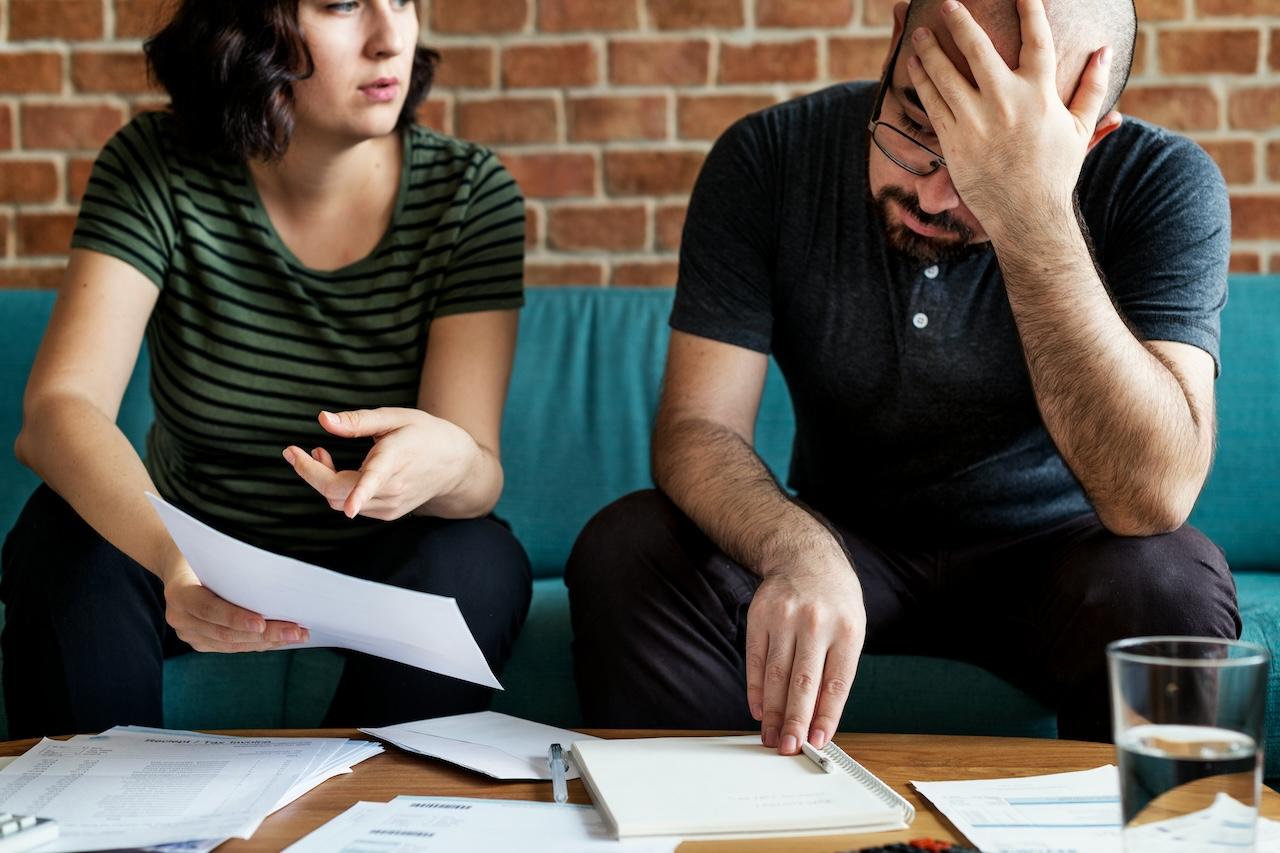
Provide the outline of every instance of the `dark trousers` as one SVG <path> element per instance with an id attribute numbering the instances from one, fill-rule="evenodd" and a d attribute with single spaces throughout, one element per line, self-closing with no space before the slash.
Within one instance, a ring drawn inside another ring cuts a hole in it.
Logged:
<path id="1" fill-rule="evenodd" d="M 28 502 L 3 547 L 0 596 L 6 608 L 0 643 L 3 653 L 3 684 L 11 738 L 101 731 L 117 724 L 162 725 L 162 675 L 164 658 L 191 650 L 166 623 L 162 582 L 101 537 L 58 495 L 43 484 Z M 506 526 L 487 518 L 456 521 L 414 517 L 335 550 L 291 555 L 337 571 L 414 590 L 453 597 L 491 667 L 498 673 L 507 659 L 529 608 L 532 574 L 525 551 Z M 342 727 L 376 726 L 485 709 L 490 702 L 491 689 L 376 657 L 350 652 L 324 725 Z M 376 612 L 360 618 L 378 619 Z"/>
<path id="2" fill-rule="evenodd" d="M 1109 740 L 1110 720 L 1104 648 L 1111 640 L 1138 635 L 1187 635 L 1238 638 L 1241 627 L 1233 580 L 1221 550 L 1191 526 L 1150 538 L 1120 537 L 1106 530 L 1092 514 L 1035 533 L 953 550 L 930 550 L 888 545 L 841 529 L 862 587 L 868 623 L 864 653 L 926 654 L 964 660 L 986 668 L 1058 709 L 1059 733 L 1064 739 Z M 723 555 L 668 498 L 652 490 L 630 494 L 598 513 L 579 536 L 566 568 L 574 633 L 575 672 L 586 725 L 597 727 L 657 727 L 740 730 L 757 729 L 746 703 L 744 648 L 748 609 L 760 578 Z"/>

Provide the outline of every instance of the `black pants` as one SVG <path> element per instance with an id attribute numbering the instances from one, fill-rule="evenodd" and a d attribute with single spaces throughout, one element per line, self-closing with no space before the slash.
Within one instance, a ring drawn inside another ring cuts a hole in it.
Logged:
<path id="1" fill-rule="evenodd" d="M 58 495 L 43 484 L 28 502 L 3 547 L 0 599 L 5 603 L 5 624 L 1 635 L 4 692 L 11 738 L 99 731 L 117 724 L 162 725 L 162 675 L 164 658 L 191 650 L 166 623 L 162 582 L 102 538 Z M 414 517 L 334 551 L 291 555 L 344 573 L 419 591 L 454 597 L 491 668 L 500 673 L 527 613 L 531 596 L 531 570 L 524 550 L 506 526 L 487 518 L 458 521 Z M 487 708 L 491 689 L 352 651 L 325 720 L 325 726 L 376 726 Z"/>
<path id="2" fill-rule="evenodd" d="M 1233 581 L 1221 550 L 1191 526 L 1150 538 L 1121 537 L 1107 531 L 1092 514 L 1034 534 L 947 552 L 890 546 L 841 530 L 863 590 L 868 622 L 865 653 L 927 654 L 970 661 L 995 673 L 1058 709 L 1060 737 L 1108 741 L 1110 726 L 1104 647 L 1114 639 L 1139 635 L 1190 635 L 1238 638 L 1241 627 Z M 760 578 L 723 555 L 671 501 L 656 491 L 633 493 L 602 510 L 581 533 L 566 568 L 574 633 L 575 672 L 586 725 L 598 727 L 661 727 L 740 730 L 758 728 L 746 704 L 744 652 L 747 612 Z"/>

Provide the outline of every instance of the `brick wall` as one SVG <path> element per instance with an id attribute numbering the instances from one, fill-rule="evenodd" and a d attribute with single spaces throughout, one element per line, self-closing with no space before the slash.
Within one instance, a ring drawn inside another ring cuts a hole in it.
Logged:
<path id="1" fill-rule="evenodd" d="M 426 41 L 445 55 L 438 86 L 421 117 L 431 126 L 497 147 L 529 198 L 529 283 L 640 285 L 672 283 L 687 195 L 710 142 L 737 116 L 837 80 L 876 77 L 888 46 L 891 0 L 426 0 Z M 163 103 L 146 82 L 139 46 L 161 13 L 161 0 L 0 0 L 0 286 L 55 286 L 94 152 L 131 113 Z M 1138 0 L 1141 29 L 1134 77 L 1120 109 L 1191 135 L 1216 158 L 1231 188 L 1235 241 L 1233 270 L 1280 272 L 1280 0 Z"/>

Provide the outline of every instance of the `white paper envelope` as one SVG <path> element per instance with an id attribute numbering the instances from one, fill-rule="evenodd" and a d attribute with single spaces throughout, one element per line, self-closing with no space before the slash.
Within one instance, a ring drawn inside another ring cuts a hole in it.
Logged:
<path id="1" fill-rule="evenodd" d="M 489 711 L 419 721 L 380 728 L 362 728 L 361 731 L 409 751 L 436 758 L 503 780 L 546 780 L 551 778 L 547 760 L 550 743 L 560 743 L 566 748 L 575 741 L 594 738 L 572 731 Z M 578 773 L 571 761 L 567 778 L 578 778 Z"/>

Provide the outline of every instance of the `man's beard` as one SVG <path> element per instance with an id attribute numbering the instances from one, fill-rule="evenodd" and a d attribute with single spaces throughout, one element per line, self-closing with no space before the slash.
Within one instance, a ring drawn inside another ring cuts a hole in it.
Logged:
<path id="1" fill-rule="evenodd" d="M 928 214 L 920 210 L 917 197 L 897 187 L 887 186 L 876 195 L 875 201 L 891 249 L 922 265 L 931 265 L 946 261 L 954 261 L 980 251 L 982 247 L 972 245 L 974 234 L 973 230 L 947 213 Z M 912 230 L 904 224 L 892 222 L 890 201 L 894 201 L 922 223 L 951 232 L 955 237 L 943 239 L 926 237 Z"/>

